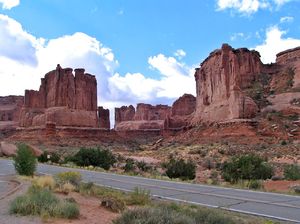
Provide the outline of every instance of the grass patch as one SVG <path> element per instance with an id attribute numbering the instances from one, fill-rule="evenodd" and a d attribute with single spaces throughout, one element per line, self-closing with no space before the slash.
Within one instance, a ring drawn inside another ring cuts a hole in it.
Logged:
<path id="1" fill-rule="evenodd" d="M 210 209 L 194 206 L 183 205 L 172 203 L 161 203 L 150 207 L 148 206 L 125 211 L 122 216 L 113 221 L 114 224 L 141 224 L 139 223 L 148 224 L 165 224 L 169 223 L 180 224 L 233 224 L 237 223 L 241 224 L 245 223 L 264 223 L 260 220 L 255 220 L 243 217 L 230 213 L 222 212 L 224 211 Z"/>
<path id="2" fill-rule="evenodd" d="M 79 217 L 79 209 L 77 204 L 65 201 L 59 200 L 51 191 L 47 189 L 43 189 L 36 186 L 31 186 L 28 190 L 26 194 L 18 197 L 10 203 L 10 214 L 17 214 L 25 216 L 26 215 L 31 215 L 45 217 L 52 217 L 72 219 Z"/>

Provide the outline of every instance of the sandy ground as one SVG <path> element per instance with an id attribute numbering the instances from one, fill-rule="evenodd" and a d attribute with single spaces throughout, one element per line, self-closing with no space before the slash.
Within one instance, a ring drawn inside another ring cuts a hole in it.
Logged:
<path id="1" fill-rule="evenodd" d="M 277 192 L 281 192 L 283 193 L 291 191 L 293 186 L 298 185 L 300 185 L 300 180 L 296 181 L 281 180 L 279 181 L 265 181 L 264 184 L 264 189 L 267 191 Z"/>
<path id="2" fill-rule="evenodd" d="M 26 192 L 28 187 L 29 187 L 29 183 L 23 182 L 22 182 L 17 191 L 14 193 L 4 198 L 0 199 L 0 223 L 3 224 L 38 224 L 42 223 L 40 219 L 41 218 L 33 217 L 27 217 L 11 215 L 9 213 L 9 205 L 12 200 L 19 195 L 20 195 Z M 1 180 L 3 177 L 0 178 Z M 14 184 L 10 185 L 13 186 L 13 185 Z"/>
<path id="3" fill-rule="evenodd" d="M 74 224 L 108 224 L 112 223 L 112 219 L 113 220 L 119 216 L 121 214 L 115 213 L 114 213 L 100 206 L 100 200 L 96 198 L 83 196 L 77 193 L 72 192 L 67 196 L 59 195 L 59 197 L 64 198 L 70 198 L 70 197 L 74 198 L 79 205 L 80 207 L 80 215 L 79 219 L 71 220 L 55 220 L 50 223 L 57 224 L 63 224 L 67 223 Z"/>

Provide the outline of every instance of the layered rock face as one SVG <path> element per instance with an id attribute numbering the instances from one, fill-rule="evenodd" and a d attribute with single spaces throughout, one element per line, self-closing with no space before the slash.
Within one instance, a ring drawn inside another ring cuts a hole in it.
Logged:
<path id="1" fill-rule="evenodd" d="M 126 107 L 124 106 L 120 108 L 115 108 L 116 119 L 115 124 L 115 130 L 119 131 L 128 130 L 153 130 L 176 129 L 180 129 L 190 124 L 191 116 L 195 110 L 196 103 L 196 99 L 193 95 L 189 94 L 185 94 L 173 103 L 172 107 L 165 105 L 158 105 L 154 106 L 149 104 L 142 104 L 144 103 L 137 104 L 136 112 L 133 106 Z"/>
<path id="2" fill-rule="evenodd" d="M 190 125 L 190 122 L 193 114 L 196 108 L 196 97 L 190 94 L 185 94 L 182 96 L 173 103 L 171 111 L 171 116 L 169 116 L 165 123 L 166 128 L 169 129 L 181 129 L 185 127 Z"/>
<path id="3" fill-rule="evenodd" d="M 110 114 L 109 109 L 105 109 L 102 107 L 98 107 L 98 111 L 99 127 L 101 127 L 99 128 L 110 129 Z"/>
<path id="4" fill-rule="evenodd" d="M 165 119 L 169 116 L 171 112 L 171 108 L 166 105 L 159 105 L 153 106 L 149 104 L 144 104 L 142 103 L 137 105 L 136 112 L 134 107 L 131 105 L 128 107 L 124 106 L 120 108 L 115 108 L 115 129 L 120 131 L 125 130 L 138 130 L 159 129 L 164 129 Z"/>
<path id="5" fill-rule="evenodd" d="M 282 67 L 288 67 L 292 68 L 294 72 L 293 83 L 293 87 L 296 88 L 300 88 L 300 47 L 298 47 L 296 48 L 287 50 L 277 54 L 276 63 Z"/>
<path id="6" fill-rule="evenodd" d="M 225 43 L 221 49 L 212 52 L 208 58 L 204 60 L 199 69 L 196 69 L 195 75 L 197 95 L 196 106 L 196 110 L 193 119 L 193 123 L 212 122 L 236 119 L 245 118 L 253 118 L 259 110 L 252 98 L 249 97 L 242 91 L 250 86 L 252 82 L 256 80 L 261 72 L 263 64 L 261 63 L 259 53 L 255 51 L 250 51 L 244 48 L 238 49 L 234 49 Z"/>
<path id="7" fill-rule="evenodd" d="M 0 130 L 1 128 L 5 128 L 8 126 L 17 126 L 17 124 L 19 120 L 20 112 L 24 101 L 24 97 L 22 96 L 6 96 L 4 97 L 0 97 Z"/>
<path id="8" fill-rule="evenodd" d="M 95 76 L 85 73 L 84 74 L 84 69 L 75 69 L 75 77 L 73 74 L 73 70 L 69 68 L 63 69 L 58 65 L 56 69 L 46 74 L 44 78 L 41 79 L 41 84 L 39 91 L 29 90 L 25 90 L 25 102 L 21 112 L 20 121 L 20 126 L 24 127 L 43 126 L 47 123 L 54 123 L 58 126 L 98 127 L 97 110 L 97 84 Z"/>

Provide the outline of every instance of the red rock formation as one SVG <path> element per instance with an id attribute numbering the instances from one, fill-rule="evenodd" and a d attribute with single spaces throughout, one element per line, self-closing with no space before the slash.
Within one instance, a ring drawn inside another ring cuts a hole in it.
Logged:
<path id="1" fill-rule="evenodd" d="M 110 114 L 109 109 L 105 109 L 102 107 L 98 107 L 98 111 L 99 127 L 101 127 L 99 128 L 110 129 Z"/>
<path id="2" fill-rule="evenodd" d="M 196 107 L 196 97 L 190 94 L 185 94 L 182 96 L 173 103 L 172 107 L 172 111 L 171 115 L 174 116 L 184 116 L 192 114 L 195 111 Z"/>
<path id="3" fill-rule="evenodd" d="M 250 51 L 244 48 L 238 49 L 234 49 L 225 43 L 221 49 L 213 52 L 210 55 L 201 65 L 201 69 L 196 69 L 195 77 L 196 81 L 197 99 L 197 104 L 193 123 L 222 121 L 226 120 L 242 118 L 251 118 L 255 116 L 258 110 L 258 108 L 254 101 L 243 93 L 243 89 L 249 87 L 253 81 L 257 78 L 261 71 L 262 67 L 259 53 L 255 51 Z"/>
<path id="4" fill-rule="evenodd" d="M 149 104 L 141 104 L 143 103 L 137 105 L 137 108 L 136 112 L 134 108 L 131 104 L 129 107 L 124 106 L 120 108 L 115 108 L 115 130 L 149 130 L 164 129 L 164 120 L 170 115 L 171 111 L 170 107 L 166 105 L 159 105 L 153 106 Z"/>
<path id="5" fill-rule="evenodd" d="M 137 104 L 137 109 L 134 118 L 135 121 L 139 121 L 143 120 L 148 121 L 159 120 L 163 120 L 167 118 L 170 114 L 171 109 L 169 106 L 165 105 L 159 105 L 153 106 L 149 104 L 145 104 L 141 103 L 139 104 Z"/>
<path id="6" fill-rule="evenodd" d="M 165 128 L 170 129 L 181 129 L 187 126 L 189 126 L 192 116 L 196 108 L 196 97 L 190 94 L 185 94 L 182 96 L 173 103 L 171 112 L 171 116 L 166 119 L 165 122 Z"/>
<path id="7" fill-rule="evenodd" d="M 132 121 L 134 117 L 135 113 L 135 108 L 131 105 L 129 106 L 123 106 L 120 108 L 115 108 L 115 125 L 119 124 L 120 122 L 127 121 Z"/>
<path id="8" fill-rule="evenodd" d="M 3 97 L 0 97 L 0 129 L 5 129 L 11 127 L 16 127 L 18 124 L 20 113 L 21 109 L 23 104 L 24 98 L 23 96 L 7 96 Z"/>
<path id="9" fill-rule="evenodd" d="M 97 127 L 97 84 L 95 76 L 84 73 L 84 69 L 75 69 L 75 78 L 70 68 L 63 69 L 58 65 L 56 69 L 46 74 L 44 78 L 41 79 L 41 84 L 39 91 L 29 90 L 25 90 L 25 103 L 21 113 L 20 126 L 26 127 L 35 126 L 45 126 L 46 122 L 54 123 L 58 126 L 68 126 L 91 127 Z"/>
<path id="10" fill-rule="evenodd" d="M 300 88 L 300 47 L 296 47 L 298 48 L 291 49 L 281 52 L 277 54 L 276 63 L 282 67 L 283 67 L 281 70 L 282 71 L 286 70 L 284 68 L 292 68 L 294 72 L 293 83 L 293 88 Z"/>

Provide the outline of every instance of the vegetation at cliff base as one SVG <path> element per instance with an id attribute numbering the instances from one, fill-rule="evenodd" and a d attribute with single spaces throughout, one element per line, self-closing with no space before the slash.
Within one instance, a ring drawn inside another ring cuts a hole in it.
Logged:
<path id="1" fill-rule="evenodd" d="M 36 169 L 37 162 L 35 156 L 28 146 L 25 144 L 19 144 L 16 156 L 14 158 L 14 166 L 16 171 L 19 175 L 32 176 L 33 176 L 34 173 Z"/>

